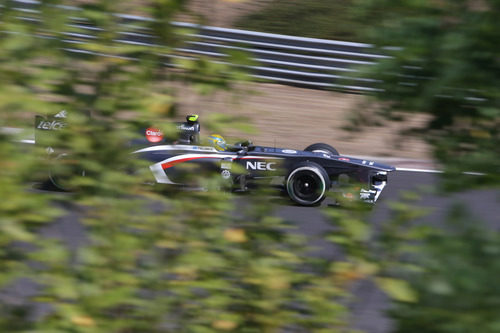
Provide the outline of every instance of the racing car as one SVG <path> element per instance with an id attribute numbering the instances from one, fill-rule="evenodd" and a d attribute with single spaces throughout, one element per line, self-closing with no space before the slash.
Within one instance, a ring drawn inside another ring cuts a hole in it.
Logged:
<path id="1" fill-rule="evenodd" d="M 136 147 L 132 154 L 149 162 L 149 168 L 156 183 L 180 186 L 190 186 L 186 179 L 186 173 L 197 173 L 207 171 L 219 173 L 222 178 L 231 184 L 234 191 L 248 191 L 256 183 L 264 183 L 280 187 L 292 201 L 301 206 L 312 206 L 320 204 L 326 196 L 328 191 L 332 190 L 347 198 L 373 204 L 377 201 L 387 183 L 387 173 L 395 170 L 394 167 L 367 160 L 340 155 L 336 149 L 326 143 L 316 143 L 300 150 L 253 145 L 250 141 L 240 142 L 232 145 L 226 144 L 221 135 L 210 135 L 207 145 L 200 141 L 200 125 L 197 115 L 188 115 L 185 122 L 177 124 L 178 135 L 175 141 L 169 140 L 159 128 L 151 127 L 144 129 L 142 138 L 133 143 Z M 46 131 L 57 130 L 65 126 L 64 118 L 66 114 L 60 112 L 53 117 L 46 118 L 38 116 L 35 123 L 36 131 Z M 352 184 L 361 184 L 353 187 Z"/>

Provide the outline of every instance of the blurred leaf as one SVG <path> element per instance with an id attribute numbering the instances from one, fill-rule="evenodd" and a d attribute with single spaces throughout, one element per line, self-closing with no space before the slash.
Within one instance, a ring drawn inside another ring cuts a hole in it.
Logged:
<path id="1" fill-rule="evenodd" d="M 406 281 L 390 278 L 377 278 L 376 281 L 378 286 L 392 298 L 398 301 L 405 302 L 415 302 L 417 299 L 417 295 Z"/>

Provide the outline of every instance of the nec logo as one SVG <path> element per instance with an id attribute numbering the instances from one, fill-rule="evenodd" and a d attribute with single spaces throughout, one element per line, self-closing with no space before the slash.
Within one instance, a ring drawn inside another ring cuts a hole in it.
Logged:
<path id="1" fill-rule="evenodd" d="M 255 162 L 247 161 L 246 164 L 246 169 L 252 170 L 269 171 L 275 171 L 276 169 L 272 167 L 277 163 L 271 162 Z"/>

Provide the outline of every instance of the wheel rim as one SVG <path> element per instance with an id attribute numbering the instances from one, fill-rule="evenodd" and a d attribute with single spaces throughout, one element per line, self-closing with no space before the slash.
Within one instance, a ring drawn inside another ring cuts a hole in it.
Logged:
<path id="1" fill-rule="evenodd" d="M 290 175 L 288 183 L 288 191 L 293 200 L 303 204 L 308 204 L 308 205 L 316 203 L 321 200 L 325 192 L 325 183 L 323 177 L 315 170 L 311 168 L 297 169 Z"/>

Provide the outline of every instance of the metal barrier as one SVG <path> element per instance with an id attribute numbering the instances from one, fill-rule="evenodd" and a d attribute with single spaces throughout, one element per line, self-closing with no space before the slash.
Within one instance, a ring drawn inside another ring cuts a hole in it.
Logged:
<path id="1" fill-rule="evenodd" d="M 188 33 L 180 36 L 184 41 L 182 46 L 175 49 L 168 57 L 193 59 L 204 57 L 216 62 L 227 63 L 228 51 L 244 51 L 252 57 L 254 65 L 245 66 L 255 79 L 322 89 L 339 89 L 360 92 L 378 91 L 377 85 L 380 81 L 369 78 L 359 77 L 358 67 L 374 65 L 377 60 L 389 57 L 376 51 L 375 47 L 369 44 L 309 38 L 207 26 L 181 22 L 171 22 L 174 27 L 182 28 Z M 124 28 L 115 42 L 126 44 L 155 46 L 155 36 L 140 24 L 153 19 L 133 15 L 113 14 L 121 20 L 120 26 Z M 82 49 L 78 46 L 94 39 L 95 33 L 100 30 L 78 15 L 79 7 L 64 6 L 63 8 L 75 14 L 71 16 L 69 27 L 78 29 L 80 33 L 68 32 L 63 33 L 68 44 L 66 50 L 74 52 L 90 52 Z M 13 0 L 20 19 L 37 22 L 38 6 L 40 2 L 36 0 Z"/>

